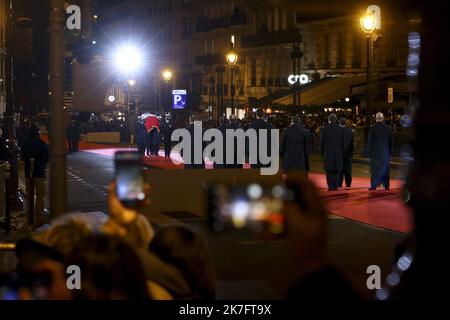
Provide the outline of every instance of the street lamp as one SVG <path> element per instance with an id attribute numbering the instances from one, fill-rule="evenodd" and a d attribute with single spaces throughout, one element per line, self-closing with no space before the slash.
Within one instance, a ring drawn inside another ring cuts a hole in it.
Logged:
<path id="1" fill-rule="evenodd" d="M 167 104 L 168 104 L 168 100 L 170 96 L 169 87 L 169 83 L 172 79 L 173 77 L 173 73 L 171 70 L 167 69 L 166 69 L 161 72 L 161 74 L 162 78 L 165 83 L 165 87 L 164 89 L 166 98 L 164 100 L 162 97 L 161 82 L 160 85 L 160 101 L 161 113 L 163 114 L 165 111 L 164 105 Z M 165 102 L 162 101 L 165 100 Z"/>
<path id="2" fill-rule="evenodd" d="M 162 73 L 163 80 L 166 82 L 172 81 L 171 80 L 173 75 L 172 71 L 168 70 L 164 70 Z"/>
<path id="3" fill-rule="evenodd" d="M 360 21 L 361 27 L 364 33 L 368 34 L 366 35 L 371 35 L 375 29 L 376 27 L 376 17 L 373 15 L 375 14 L 366 14 L 360 18 Z"/>
<path id="4" fill-rule="evenodd" d="M 374 14 L 368 13 L 360 18 L 360 23 L 362 31 L 365 33 L 367 42 L 367 55 L 366 78 L 366 83 L 367 87 L 366 91 L 367 101 L 367 111 L 370 111 L 372 104 L 372 87 L 371 87 L 373 67 L 374 40 L 373 36 L 376 25 L 376 18 Z"/>
<path id="5" fill-rule="evenodd" d="M 231 51 L 226 56 L 227 63 L 231 66 L 231 113 L 234 114 L 234 98 L 235 94 L 234 77 L 234 66 L 237 64 L 238 60 L 238 56 L 235 52 Z"/>

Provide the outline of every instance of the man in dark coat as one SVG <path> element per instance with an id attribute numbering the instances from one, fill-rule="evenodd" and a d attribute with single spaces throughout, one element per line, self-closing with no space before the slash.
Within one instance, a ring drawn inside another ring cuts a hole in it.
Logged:
<path id="1" fill-rule="evenodd" d="M 138 122 L 136 126 L 136 142 L 138 147 L 138 151 L 143 157 L 145 154 L 146 147 L 147 131 L 145 125 L 141 122 Z"/>
<path id="2" fill-rule="evenodd" d="M 331 113 L 328 118 L 328 125 L 322 129 L 320 139 L 320 145 L 321 153 L 324 159 L 324 169 L 326 173 L 327 184 L 330 191 L 337 191 L 339 184 L 339 177 L 343 167 L 344 134 L 344 130 L 336 122 L 337 118 L 335 114 Z"/>
<path id="3" fill-rule="evenodd" d="M 25 176 L 28 181 L 32 179 L 34 183 L 34 187 L 36 188 L 35 219 L 35 225 L 40 226 L 45 223 L 44 217 L 45 201 L 46 168 L 49 161 L 48 145 L 40 139 L 40 134 L 39 129 L 35 126 L 30 127 L 28 136 L 21 148 L 21 158 L 24 162 L 25 166 Z M 27 196 L 33 193 L 29 188 L 32 184 L 27 183 Z M 31 202 L 28 198 L 28 213 L 29 213 Z"/>
<path id="4" fill-rule="evenodd" d="M 72 153 L 74 152 L 78 152 L 79 141 L 80 137 L 80 131 L 79 127 L 75 121 L 71 121 L 71 122 L 68 127 L 66 132 L 69 148 L 69 152 Z"/>
<path id="5" fill-rule="evenodd" d="M 339 187 L 343 188 L 342 187 L 345 177 L 345 183 L 347 188 L 351 188 L 352 178 L 352 158 L 354 150 L 354 139 L 352 129 L 346 127 L 346 118 L 341 118 L 340 121 L 340 125 L 344 130 L 344 139 L 343 162 L 343 169 L 340 175 L 339 183 Z"/>
<path id="6" fill-rule="evenodd" d="M 166 114 L 163 121 L 161 123 L 161 133 L 164 141 L 165 157 L 166 158 L 170 158 L 171 150 L 171 136 L 174 130 L 174 127 L 171 116 L 170 114 Z"/>
<path id="7" fill-rule="evenodd" d="M 297 115 L 292 118 L 292 124 L 285 131 L 282 138 L 280 152 L 283 158 L 283 167 L 284 171 L 294 170 L 309 171 L 309 165 L 308 140 L 308 134 L 306 130 L 300 126 L 300 119 Z"/>
<path id="8" fill-rule="evenodd" d="M 370 159 L 371 181 L 371 186 L 369 190 L 375 190 L 382 183 L 387 191 L 390 187 L 390 158 L 392 150 L 392 128 L 384 123 L 384 115 L 381 113 L 377 113 L 376 118 L 376 124 L 371 127 L 369 131 L 367 144 L 367 148 L 369 152 Z"/>
<path id="9" fill-rule="evenodd" d="M 257 147 L 258 145 L 257 152 L 257 158 L 258 160 L 256 164 L 252 164 L 252 168 L 270 167 L 270 164 L 266 165 L 264 165 L 260 162 L 259 153 L 259 144 L 260 134 L 259 130 L 264 129 L 262 130 L 267 130 L 267 147 L 269 157 L 271 154 L 271 130 L 274 129 L 268 122 L 263 119 L 265 115 L 264 111 L 262 109 L 258 109 L 256 112 L 256 120 L 252 122 L 250 126 L 249 125 L 249 129 L 253 129 L 256 130 L 257 138 Z M 246 149 L 249 151 L 256 151 L 254 150 L 249 150 L 249 148 Z"/>

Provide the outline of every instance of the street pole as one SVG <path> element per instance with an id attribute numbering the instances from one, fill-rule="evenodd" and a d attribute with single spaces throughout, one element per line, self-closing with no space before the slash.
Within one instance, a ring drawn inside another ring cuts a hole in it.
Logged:
<path id="1" fill-rule="evenodd" d="M 50 100 L 50 110 L 51 112 L 50 123 L 50 212 L 52 219 L 64 214 L 67 210 L 67 176 L 65 136 L 63 100 L 64 83 L 63 52 L 64 16 L 63 4 L 63 0 L 51 0 L 50 5 L 50 83 L 50 89 L 51 93 Z"/>
<path id="2" fill-rule="evenodd" d="M 366 37 L 367 43 L 366 48 L 367 46 L 367 53 L 366 74 L 366 104 L 367 102 L 366 111 L 370 113 L 371 103 L 371 75 L 370 77 L 372 60 L 371 57 L 372 37 L 371 35 Z"/>
<path id="3" fill-rule="evenodd" d="M 13 210 L 17 210 L 21 209 L 22 205 L 19 195 L 19 186 L 18 182 L 19 172 L 19 150 L 17 146 L 15 138 L 14 125 L 15 121 L 14 116 L 15 111 L 14 96 L 14 89 L 13 85 L 14 71 L 13 42 L 14 41 L 13 30 L 14 21 L 13 18 L 13 5 L 12 0 L 4 0 L 4 6 L 6 13 L 6 26 L 5 30 L 6 36 L 6 48 L 5 71 L 5 79 L 6 111 L 4 117 L 4 121 L 9 142 L 7 143 L 12 156 L 10 163 L 10 208 Z"/>
<path id="4" fill-rule="evenodd" d="M 235 114 L 234 103 L 235 88 L 234 85 L 234 67 L 231 67 L 231 112 L 233 115 Z"/>

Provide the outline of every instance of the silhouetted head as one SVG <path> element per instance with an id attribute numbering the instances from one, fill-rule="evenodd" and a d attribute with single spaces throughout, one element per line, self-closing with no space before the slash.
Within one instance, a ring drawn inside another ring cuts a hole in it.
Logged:
<path id="1" fill-rule="evenodd" d="M 346 126 L 347 121 L 345 117 L 343 117 L 339 120 L 339 124 L 342 126 Z"/>
<path id="2" fill-rule="evenodd" d="M 261 119 L 263 118 L 265 113 L 264 112 L 262 109 L 258 109 L 256 112 L 256 115 L 257 119 Z"/>
<path id="3" fill-rule="evenodd" d="M 377 113 L 375 118 L 377 123 L 379 122 L 383 122 L 384 121 L 384 117 L 383 113 L 379 112 Z"/>
<path id="4" fill-rule="evenodd" d="M 81 291 L 76 292 L 77 296 L 83 299 L 94 300 L 143 300 L 149 299 L 144 271 L 140 260 L 133 250 L 123 241 L 116 237 L 104 235 L 92 235 L 81 240 L 74 248 L 67 258 L 67 265 L 75 265 L 79 267 L 81 271 Z"/>
<path id="5" fill-rule="evenodd" d="M 292 117 L 292 124 L 297 125 L 301 124 L 300 123 L 300 117 L 298 115 L 294 115 L 296 116 Z"/>
<path id="6" fill-rule="evenodd" d="M 29 128 L 28 135 L 28 139 L 33 139 L 31 140 L 38 139 L 39 139 L 40 135 L 40 131 L 38 127 L 34 125 L 33 125 Z"/>
<path id="7" fill-rule="evenodd" d="M 337 118 L 336 114 L 332 113 L 328 116 L 328 121 L 331 125 L 331 123 L 336 123 L 337 119 Z"/>
<path id="8" fill-rule="evenodd" d="M 215 296 L 215 280 L 214 269 L 208 253 L 207 247 L 203 239 L 187 228 L 178 226 L 161 228 L 156 234 L 150 244 L 149 249 L 154 253 L 162 260 L 178 268 L 183 274 L 191 290 L 193 299 L 213 299 Z"/>

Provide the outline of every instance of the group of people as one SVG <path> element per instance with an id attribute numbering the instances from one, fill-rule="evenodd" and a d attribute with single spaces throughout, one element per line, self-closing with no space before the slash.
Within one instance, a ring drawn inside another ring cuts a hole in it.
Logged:
<path id="1" fill-rule="evenodd" d="M 173 121 L 170 113 L 168 113 L 162 118 L 152 115 L 148 116 L 145 120 L 138 120 L 136 127 L 136 141 L 139 153 L 144 156 L 153 157 L 159 156 L 159 152 L 162 140 L 164 142 L 165 158 L 170 158 L 171 150 L 171 136 L 173 131 L 175 130 Z"/>
<path id="2" fill-rule="evenodd" d="M 344 179 L 347 188 L 351 188 L 352 178 L 352 158 L 354 150 L 354 140 L 352 130 L 346 126 L 345 118 L 341 119 L 338 124 L 336 114 L 330 114 L 328 118 L 328 124 L 321 130 L 320 139 L 320 148 L 324 161 L 324 169 L 326 173 L 327 184 L 330 191 L 335 191 L 342 187 Z M 369 190 L 376 190 L 378 186 L 382 185 L 388 191 L 390 187 L 390 159 L 392 151 L 392 128 L 384 123 L 384 115 L 381 113 L 377 113 L 375 118 L 376 122 L 369 130 L 367 144 L 370 160 L 371 184 Z"/>

